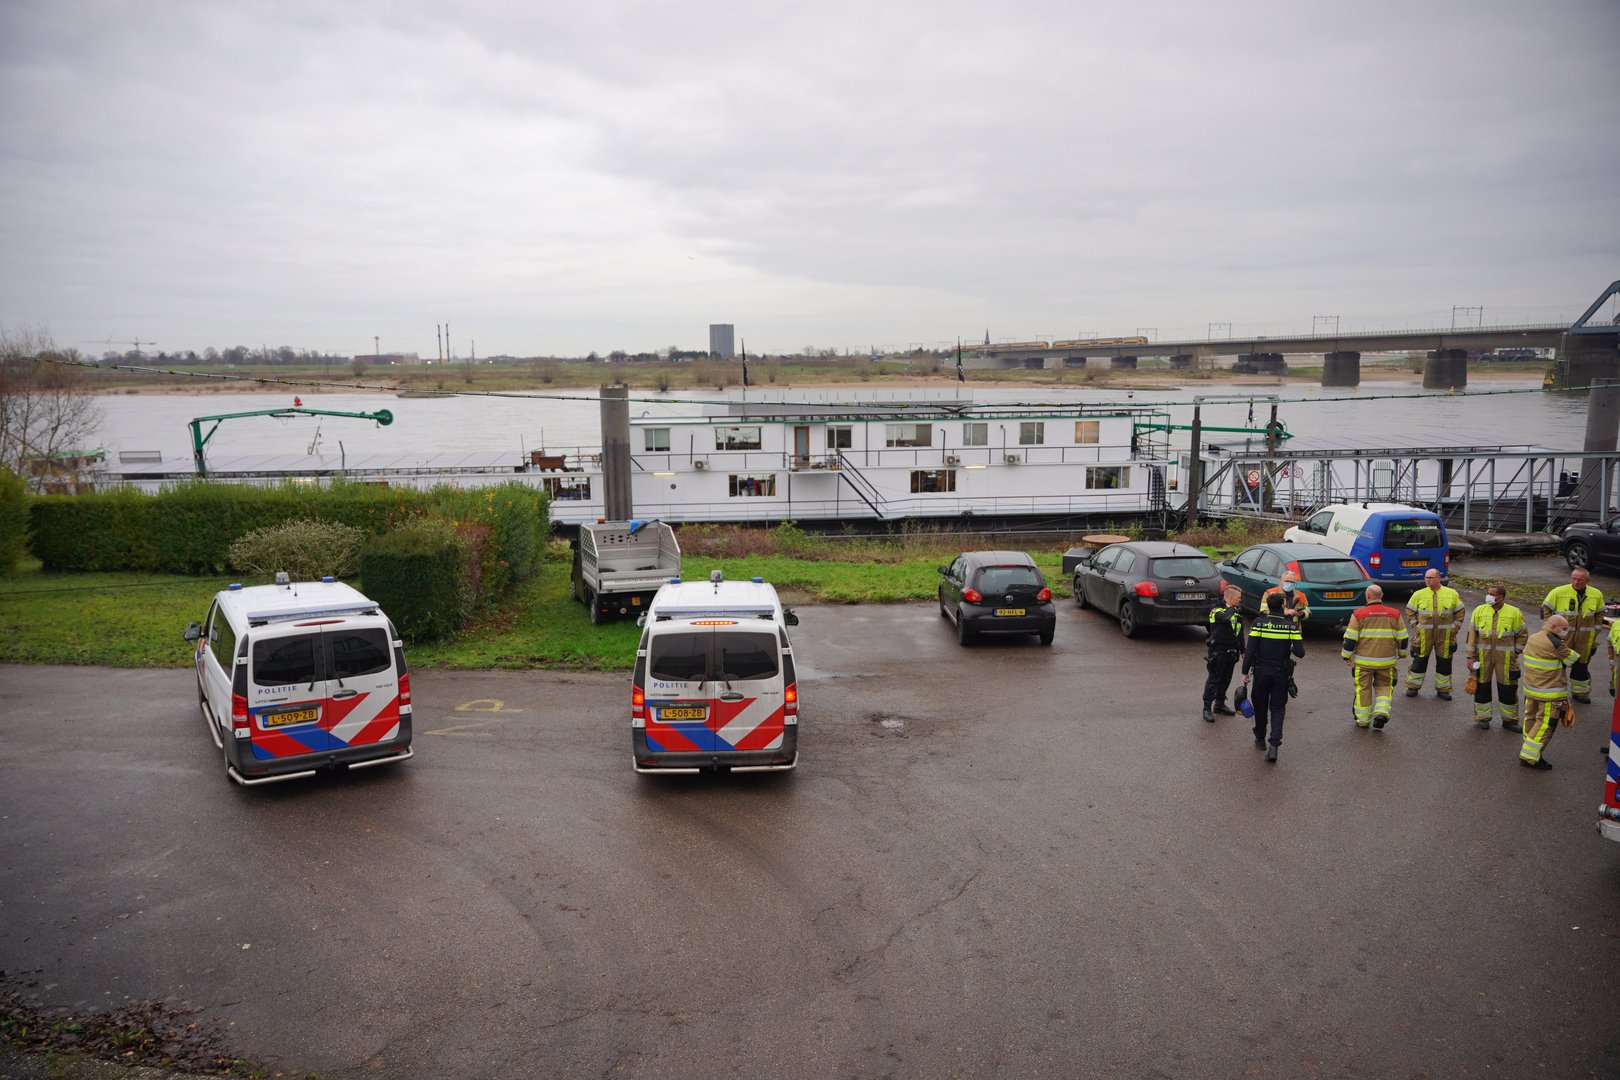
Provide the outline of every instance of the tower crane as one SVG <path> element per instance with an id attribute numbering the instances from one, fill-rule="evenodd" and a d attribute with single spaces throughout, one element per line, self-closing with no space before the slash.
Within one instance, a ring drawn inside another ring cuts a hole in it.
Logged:
<path id="1" fill-rule="evenodd" d="M 142 345 L 150 346 L 157 345 L 155 341 L 137 339 L 129 340 L 114 340 L 110 335 L 106 340 L 82 341 L 81 344 L 94 344 L 107 345 L 116 344 L 132 346 L 139 357 Z"/>

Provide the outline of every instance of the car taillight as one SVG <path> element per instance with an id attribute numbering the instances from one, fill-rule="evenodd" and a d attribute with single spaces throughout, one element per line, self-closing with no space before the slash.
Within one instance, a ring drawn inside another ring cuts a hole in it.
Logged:
<path id="1" fill-rule="evenodd" d="M 632 695 L 632 721 L 645 720 L 645 696 L 643 688 L 639 686 L 633 686 Z"/>
<path id="2" fill-rule="evenodd" d="M 1444 563 L 1445 567 L 1449 569 L 1450 557 L 1449 547 L 1444 554 Z"/>
<path id="3" fill-rule="evenodd" d="M 1142 581 L 1136 583 L 1134 587 L 1136 595 L 1147 597 L 1156 597 L 1160 595 L 1157 587 L 1155 583 L 1151 581 Z"/>
<path id="4" fill-rule="evenodd" d="M 246 731 L 250 727 L 247 701 L 244 696 L 233 694 L 231 700 L 231 720 L 233 729 Z"/>
<path id="5" fill-rule="evenodd" d="M 1036 597 L 1037 602 L 1045 602 L 1050 601 L 1052 597 L 1052 593 L 1049 587 L 1043 587 L 1038 593 Z"/>
<path id="6" fill-rule="evenodd" d="M 1228 581 L 1223 577 L 1221 577 L 1218 582 L 1218 594 L 1224 597 L 1224 594 L 1229 585 Z"/>
<path id="7" fill-rule="evenodd" d="M 798 711 L 798 701 L 796 683 L 787 685 L 784 694 L 784 711 L 786 716 L 796 716 Z"/>
<path id="8" fill-rule="evenodd" d="M 1292 572 L 1297 576 L 1300 572 L 1299 568 L 1299 564 L 1297 560 L 1291 561 L 1286 564 L 1286 569 Z"/>
<path id="9" fill-rule="evenodd" d="M 407 706 L 411 704 L 411 699 L 410 678 L 408 673 L 402 673 L 399 678 L 398 683 L 398 690 L 399 702 L 401 706 Z"/>
<path id="10" fill-rule="evenodd" d="M 965 602 L 977 604 L 983 601 L 982 595 L 976 589 L 968 588 L 963 591 L 962 598 Z"/>
<path id="11" fill-rule="evenodd" d="M 1376 570 L 1381 567 L 1381 554 L 1375 552 L 1369 555 L 1369 562 L 1371 569 Z"/>

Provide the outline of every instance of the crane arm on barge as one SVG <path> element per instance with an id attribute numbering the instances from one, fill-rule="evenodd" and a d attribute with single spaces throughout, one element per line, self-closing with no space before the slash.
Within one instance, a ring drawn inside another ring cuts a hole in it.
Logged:
<path id="1" fill-rule="evenodd" d="M 295 398 L 293 406 L 273 409 L 249 411 L 198 417 L 189 422 L 194 458 L 198 475 L 206 477 L 207 471 L 204 450 L 223 420 L 264 416 L 287 418 L 297 415 L 330 416 L 371 420 L 382 426 L 390 425 L 394 419 L 391 411 L 384 409 L 373 412 L 351 412 L 308 408 L 301 405 L 300 399 Z M 205 435 L 202 429 L 202 424 L 212 422 Z"/>

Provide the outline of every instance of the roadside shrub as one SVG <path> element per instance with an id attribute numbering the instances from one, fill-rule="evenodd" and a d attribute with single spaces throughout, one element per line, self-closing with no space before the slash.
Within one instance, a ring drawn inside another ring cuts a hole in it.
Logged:
<path id="1" fill-rule="evenodd" d="M 11 469 L 0 466 L 0 577 L 7 577 L 15 573 L 18 563 L 26 552 L 29 514 L 27 483 Z"/>
<path id="2" fill-rule="evenodd" d="M 383 607 L 405 639 L 418 642 L 448 638 L 463 625 L 471 611 L 473 598 L 466 574 L 467 556 L 465 545 L 452 526 L 442 521 L 418 520 L 373 539 L 360 553 L 360 576 L 364 593 Z"/>
<path id="3" fill-rule="evenodd" d="M 546 495 L 535 489 L 512 481 L 496 486 L 470 490 L 435 489 L 438 511 L 455 527 L 477 526 L 485 532 L 474 553 L 478 561 L 479 599 L 498 596 L 538 573 L 544 554 L 544 539 L 549 532 L 549 516 Z"/>
<path id="4" fill-rule="evenodd" d="M 313 521 L 292 521 L 279 525 L 254 529 L 235 540 L 228 549 L 230 566 L 235 570 L 272 579 L 277 571 L 286 571 L 293 581 L 311 581 L 329 574 L 340 579 L 353 576 L 359 569 L 359 555 L 366 538 L 364 531 L 356 527 L 335 522 Z"/>

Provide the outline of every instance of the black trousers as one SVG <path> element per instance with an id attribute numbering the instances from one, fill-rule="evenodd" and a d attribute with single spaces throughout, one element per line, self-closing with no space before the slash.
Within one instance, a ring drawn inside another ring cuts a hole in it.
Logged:
<path id="1" fill-rule="evenodd" d="M 1266 667 L 1256 667 L 1251 674 L 1250 700 L 1254 707 L 1254 737 L 1258 740 L 1268 740 L 1271 746 L 1280 745 L 1288 698 L 1287 690 L 1289 678 L 1286 672 Z M 1266 739 L 1269 720 L 1269 740 Z"/>
<path id="2" fill-rule="evenodd" d="M 1216 648 L 1210 650 L 1206 662 L 1208 673 L 1203 694 L 1203 702 L 1207 705 L 1227 702 L 1227 694 L 1240 653 L 1235 649 Z"/>

